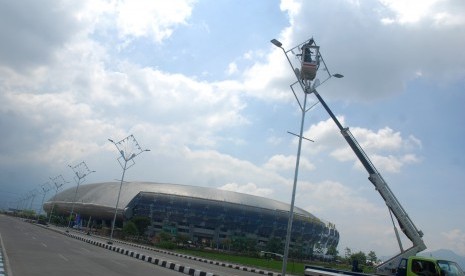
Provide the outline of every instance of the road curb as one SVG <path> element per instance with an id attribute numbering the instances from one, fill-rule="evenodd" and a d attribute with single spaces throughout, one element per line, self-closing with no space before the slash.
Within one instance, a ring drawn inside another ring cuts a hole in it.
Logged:
<path id="1" fill-rule="evenodd" d="M 82 237 L 82 236 L 67 232 L 60 232 L 69 237 L 71 237 L 84 242 L 112 251 L 147 262 L 172 270 L 189 275 L 198 276 L 219 276 L 212 273 L 196 269 L 167 261 L 160 258 L 150 256 L 113 245 L 108 244 L 103 242 L 96 241 L 89 238 Z M 143 249 L 149 249 L 148 247 Z"/>
<path id="2" fill-rule="evenodd" d="M 147 250 L 153 251 L 184 258 L 198 261 L 219 266 L 231 268 L 244 271 L 251 272 L 263 275 L 272 276 L 281 276 L 281 273 L 271 272 L 266 270 L 250 267 L 218 261 L 210 260 L 198 257 L 186 255 L 178 253 L 162 250 L 147 246 L 117 240 L 119 241 L 115 241 L 115 242 L 132 246 Z"/>
<path id="3" fill-rule="evenodd" d="M 2 252 L 0 250 L 0 276 L 6 275 L 5 274 L 5 270 L 4 265 Z"/>

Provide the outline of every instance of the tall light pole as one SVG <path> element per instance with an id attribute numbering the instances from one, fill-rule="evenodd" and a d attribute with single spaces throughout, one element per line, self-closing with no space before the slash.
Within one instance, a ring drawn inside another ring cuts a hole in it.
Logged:
<path id="1" fill-rule="evenodd" d="M 271 43 L 277 47 L 282 49 L 297 79 L 290 87 L 298 103 L 301 110 L 301 117 L 300 132 L 298 136 L 299 138 L 296 160 L 294 177 L 292 195 L 287 228 L 283 258 L 282 272 L 282 276 L 286 275 L 287 264 L 291 237 L 293 220 L 294 214 L 295 196 L 298 177 L 300 160 L 302 139 L 307 139 L 303 137 L 303 131 L 306 112 L 310 110 L 316 103 L 307 109 L 307 96 L 313 92 L 316 87 L 320 85 L 320 82 L 317 78 L 313 81 L 304 81 L 300 75 L 299 67 L 295 68 L 288 55 L 289 52 L 293 53 L 293 50 L 307 43 L 314 44 L 313 38 L 310 39 L 287 51 L 282 46 L 282 42 L 272 38 Z M 300 103 L 299 98 L 292 87 L 299 82 L 299 84 L 304 93 L 303 105 Z M 324 65 L 326 71 L 328 75 L 324 81 L 328 80 L 332 76 L 329 72 L 320 54 L 319 57 Z M 332 75 L 339 78 L 343 75 L 337 74 Z"/>
<path id="2" fill-rule="evenodd" d="M 50 178 L 55 187 L 55 197 L 54 195 L 53 199 L 56 200 L 56 197 L 59 190 L 66 182 L 62 175 L 59 175 L 54 178 Z M 52 202 L 52 206 L 50 212 L 48 223 L 50 223 L 55 205 L 56 204 Z"/>
<path id="3" fill-rule="evenodd" d="M 29 206 L 29 210 L 33 211 L 32 210 L 33 200 L 34 202 L 34 200 L 37 195 L 38 191 L 37 189 L 34 189 L 29 192 L 29 196 L 31 199 Z"/>
<path id="4" fill-rule="evenodd" d="M 84 181 L 85 177 L 91 173 L 96 172 L 94 171 L 90 171 L 87 166 L 85 162 L 84 161 L 74 166 L 68 165 L 73 171 L 75 175 L 74 178 L 77 184 L 75 191 L 74 198 L 72 204 L 71 210 L 67 227 L 66 232 L 69 232 L 69 229 L 71 222 L 73 214 L 76 201 L 76 199 L 79 187 L 81 183 L 81 180 Z"/>
<path id="5" fill-rule="evenodd" d="M 29 215 L 34 216 L 35 212 L 33 211 L 32 207 L 34 200 L 37 195 L 38 192 L 37 187 L 29 192 L 28 193 L 26 199 L 29 200 L 30 198 L 29 207 L 28 209 L 27 207 L 27 203 L 26 201 L 27 214 L 26 216 L 28 220 L 29 219 Z"/>
<path id="6" fill-rule="evenodd" d="M 147 151 L 151 151 L 148 149 L 142 150 L 135 138 L 132 134 L 118 142 L 114 142 L 113 140 L 109 139 L 108 140 L 115 145 L 120 155 L 117 159 L 123 170 L 119 190 L 115 207 L 114 217 L 112 223 L 110 238 L 107 244 L 112 244 L 113 234 L 117 215 L 117 211 L 123 182 L 124 181 L 125 171 L 131 167 L 135 164 L 134 158 L 141 153 Z M 130 163 L 128 167 L 128 162 Z"/>
<path id="7" fill-rule="evenodd" d="M 24 206 L 25 195 L 23 195 L 18 199 L 17 206 L 17 210 L 22 212 L 24 208 L 23 206 Z"/>
<path id="8" fill-rule="evenodd" d="M 45 198 L 47 193 L 51 190 L 51 187 L 48 181 L 40 186 L 41 188 L 41 192 L 43 195 L 42 202 L 39 208 L 38 216 L 37 217 L 37 224 L 39 221 L 40 215 L 41 215 Z"/>

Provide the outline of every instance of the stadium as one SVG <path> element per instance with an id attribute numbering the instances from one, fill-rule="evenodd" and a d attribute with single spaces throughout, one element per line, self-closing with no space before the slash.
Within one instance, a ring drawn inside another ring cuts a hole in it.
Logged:
<path id="1" fill-rule="evenodd" d="M 218 247 L 236 239 L 246 239 L 253 240 L 259 248 L 265 248 L 268 242 L 274 238 L 284 241 L 286 234 L 290 205 L 274 200 L 257 196 L 212 188 L 173 184 L 146 182 L 128 182 L 123 184 L 117 211 L 117 225 L 122 225 L 122 221 L 141 216 L 149 218 L 151 223 L 147 231 L 147 236 L 153 236 L 161 232 L 167 232 L 173 235 L 184 234 L 195 244 L 214 245 Z M 84 220 L 100 221 L 104 225 L 110 225 L 113 219 L 120 182 L 108 182 L 84 185 L 79 186 L 74 205 L 74 213 Z M 324 222 L 305 210 L 295 206 L 290 248 L 296 245 L 305 254 L 312 254 L 315 246 L 325 249 L 337 245 L 339 241 L 339 234 L 334 225 L 330 223 Z M 68 216 L 72 207 L 77 188 L 73 187 L 59 193 L 43 205 L 44 209 L 48 214 Z"/>

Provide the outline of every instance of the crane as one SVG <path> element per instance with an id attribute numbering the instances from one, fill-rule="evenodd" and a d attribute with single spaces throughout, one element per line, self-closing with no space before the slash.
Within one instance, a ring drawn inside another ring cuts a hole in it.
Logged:
<path id="1" fill-rule="evenodd" d="M 392 191 L 387 183 L 366 154 L 350 131 L 348 127 L 343 127 L 339 121 L 319 93 L 315 89 L 312 91 L 339 129 L 342 135 L 364 167 L 369 174 L 368 178 L 385 202 L 390 212 L 390 214 L 395 216 L 401 229 L 406 236 L 413 244 L 410 248 L 404 250 L 396 227 L 394 228 L 401 252 L 376 267 L 376 273 L 382 275 L 392 275 L 401 259 L 406 257 L 415 255 L 427 248 L 422 238 L 423 236 L 423 232 L 417 228 Z"/>
<path id="2" fill-rule="evenodd" d="M 427 248 L 422 238 L 424 233 L 417 228 L 392 191 L 387 183 L 371 161 L 358 142 L 347 127 L 343 127 L 342 125 L 316 89 L 320 84 L 320 80 L 316 78 L 319 70 L 325 71 L 328 75 L 324 82 L 333 76 L 339 78 L 343 76 L 339 74 L 331 75 L 324 61 L 320 51 L 320 46 L 316 45 L 315 40 L 312 38 L 288 51 L 284 50 L 282 43 L 274 39 L 270 42 L 283 50 L 295 75 L 305 94 L 314 94 L 318 100 L 327 112 L 339 129 L 342 135 L 359 160 L 368 173 L 368 178 L 383 199 L 389 210 L 396 236 L 400 249 L 399 253 L 376 267 L 376 274 L 383 275 L 394 275 L 400 260 L 413 256 Z M 399 233 L 395 224 L 392 215 L 396 218 L 399 226 L 404 234 L 414 244 L 409 248 L 404 251 Z M 299 53 L 294 55 L 299 58 L 300 64 L 300 68 L 294 68 L 287 54 L 289 52 L 294 53 L 294 49 L 299 49 Z"/>

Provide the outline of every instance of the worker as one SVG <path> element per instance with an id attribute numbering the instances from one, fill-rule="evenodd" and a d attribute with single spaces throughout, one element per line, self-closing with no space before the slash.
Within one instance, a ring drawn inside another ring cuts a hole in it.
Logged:
<path id="1" fill-rule="evenodd" d="M 420 274 L 422 270 L 420 263 L 417 261 L 413 261 L 412 266 L 412 272 L 416 274 Z"/>
<path id="2" fill-rule="evenodd" d="M 312 52 L 311 53 L 310 49 L 305 47 L 304 52 L 304 62 L 311 62 L 312 60 L 311 56 Z"/>

